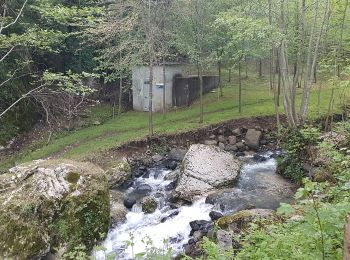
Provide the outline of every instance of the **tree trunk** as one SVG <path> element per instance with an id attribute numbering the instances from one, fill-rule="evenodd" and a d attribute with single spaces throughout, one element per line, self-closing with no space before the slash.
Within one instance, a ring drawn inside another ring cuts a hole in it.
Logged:
<path id="1" fill-rule="evenodd" d="M 122 112 L 122 104 L 123 88 L 123 73 L 121 69 L 120 75 L 120 79 L 119 83 L 120 81 L 119 88 L 119 101 L 118 116 L 120 116 Z M 120 63 L 122 59 L 122 54 L 120 50 Z"/>
<path id="2" fill-rule="evenodd" d="M 312 32 L 310 38 L 308 53 L 307 68 L 307 74 L 304 81 L 304 86 L 301 103 L 300 110 L 301 119 L 304 123 L 308 110 L 308 109 L 310 94 L 312 86 L 314 79 L 314 72 L 316 65 L 321 38 L 326 20 L 328 18 L 329 8 L 329 0 L 325 0 L 326 4 L 321 25 L 318 34 L 314 50 L 313 58 L 311 53 L 312 51 L 312 44 L 313 32 L 315 28 L 315 17 L 314 19 L 314 23 L 312 28 Z M 318 2 L 318 0 L 316 2 L 315 12 L 315 16 L 317 17 Z"/>
<path id="3" fill-rule="evenodd" d="M 347 217 L 346 222 L 344 229 L 344 238 L 343 255 L 343 260 L 349 260 L 350 258 L 350 213 Z"/>
<path id="4" fill-rule="evenodd" d="M 151 138 L 153 135 L 153 65 L 154 61 L 153 46 L 154 46 L 152 26 L 151 23 L 151 0 L 149 0 L 148 5 L 148 30 L 149 50 L 149 104 L 148 108 L 149 112 L 149 137 Z"/>
<path id="5" fill-rule="evenodd" d="M 165 55 L 163 55 L 163 69 L 162 67 L 163 71 L 163 115 L 167 114 L 166 113 L 166 70 L 165 59 Z"/>
<path id="6" fill-rule="evenodd" d="M 246 55 L 245 58 L 245 78 L 248 79 L 248 63 Z"/>
<path id="7" fill-rule="evenodd" d="M 218 69 L 219 79 L 219 83 L 220 97 L 223 97 L 222 82 L 222 73 L 221 68 L 222 64 L 221 66 L 221 61 L 218 61 Z"/>
<path id="8" fill-rule="evenodd" d="M 122 104 L 123 88 L 123 77 L 121 73 L 120 77 L 119 92 L 119 102 L 118 106 L 119 104 L 118 111 L 118 116 L 120 116 L 122 112 Z"/>
<path id="9" fill-rule="evenodd" d="M 199 123 L 203 123 L 203 80 L 202 69 L 200 65 L 198 65 L 198 74 L 200 89 L 200 118 Z"/>
<path id="10" fill-rule="evenodd" d="M 112 116 L 114 119 L 116 112 L 116 107 L 117 93 L 118 93 L 117 90 L 117 86 L 116 84 L 116 88 L 113 100 L 112 112 Z"/>
<path id="11" fill-rule="evenodd" d="M 241 61 L 239 61 L 238 64 L 238 72 L 239 76 L 238 74 L 239 88 L 239 113 L 243 112 L 242 111 L 242 86 L 241 71 Z"/>
<path id="12" fill-rule="evenodd" d="M 339 52 L 339 56 L 342 58 L 344 58 L 343 42 L 343 38 L 345 23 L 346 16 L 349 4 L 349 0 L 346 0 L 342 20 L 340 34 Z M 340 64 L 338 64 L 337 72 L 339 79 L 340 77 L 340 73 L 341 69 Z"/>
<path id="13" fill-rule="evenodd" d="M 228 82 L 231 83 L 231 78 L 232 74 L 231 76 L 232 70 L 231 66 L 229 69 L 229 77 Z"/>
<path id="14" fill-rule="evenodd" d="M 261 78 L 263 76 L 262 69 L 262 60 L 260 57 L 259 62 L 259 77 Z"/>
<path id="15" fill-rule="evenodd" d="M 149 71 L 150 69 L 149 80 L 149 109 L 148 107 L 149 113 L 149 136 L 152 137 L 153 135 L 153 60 L 154 59 L 150 58 Z"/>

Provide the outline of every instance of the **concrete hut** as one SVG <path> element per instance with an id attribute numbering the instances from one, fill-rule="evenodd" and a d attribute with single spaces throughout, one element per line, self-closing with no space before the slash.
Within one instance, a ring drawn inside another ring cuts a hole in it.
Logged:
<path id="1" fill-rule="evenodd" d="M 198 76 L 183 76 L 183 66 L 178 64 L 167 64 L 165 68 L 166 77 L 166 83 L 164 89 L 163 74 L 163 66 L 154 66 L 153 75 L 153 104 L 152 111 L 157 112 L 163 111 L 163 100 L 165 96 L 165 105 L 167 110 L 175 106 L 177 107 L 188 106 L 198 97 L 200 92 Z M 133 110 L 137 111 L 149 111 L 149 66 L 137 66 L 132 71 Z M 205 75 L 203 78 L 203 92 L 207 93 L 217 87 L 219 82 L 218 76 L 213 76 Z"/>

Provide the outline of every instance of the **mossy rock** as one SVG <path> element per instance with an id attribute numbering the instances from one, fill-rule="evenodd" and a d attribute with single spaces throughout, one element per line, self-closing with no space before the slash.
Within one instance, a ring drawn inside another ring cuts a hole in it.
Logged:
<path id="1" fill-rule="evenodd" d="M 65 160 L 48 160 L 23 165 L 10 169 L 9 173 L 2 176 L 1 181 L 6 188 L 0 190 L 0 258 L 29 259 L 40 259 L 55 248 L 65 247 L 67 251 L 83 244 L 87 250 L 92 249 L 93 245 L 108 231 L 110 216 L 108 181 L 103 171 L 94 165 L 87 163 L 81 163 Z"/>
<path id="2" fill-rule="evenodd" d="M 146 213 L 147 214 L 154 213 L 157 208 L 157 201 L 152 197 L 145 197 L 142 201 L 142 211 Z"/>
<path id="3" fill-rule="evenodd" d="M 126 181 L 131 178 L 132 173 L 131 172 L 131 168 L 128 162 L 126 161 L 121 161 L 116 167 L 112 168 L 109 170 L 107 172 L 109 187 L 112 189 L 117 188 L 121 185 Z"/>
<path id="4" fill-rule="evenodd" d="M 276 216 L 274 212 L 274 211 L 266 209 L 253 209 L 249 210 L 246 210 L 240 211 L 234 214 L 221 217 L 216 222 L 217 226 L 218 226 L 222 229 L 226 229 L 243 230 L 247 228 L 251 222 L 252 222 L 259 219 L 274 219 Z"/>

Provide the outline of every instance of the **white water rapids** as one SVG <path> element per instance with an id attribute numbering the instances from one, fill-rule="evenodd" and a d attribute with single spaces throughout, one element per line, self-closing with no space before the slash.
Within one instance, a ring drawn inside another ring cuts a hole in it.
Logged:
<path id="1" fill-rule="evenodd" d="M 149 184 L 152 188 L 152 195 L 158 198 L 158 208 L 153 214 L 144 214 L 141 210 L 140 204 L 134 205 L 133 210 L 127 214 L 125 223 L 117 226 L 109 231 L 107 237 L 103 243 L 104 251 L 98 251 L 93 253 L 96 260 L 105 260 L 111 253 L 115 254 L 113 258 L 127 260 L 132 259 L 133 255 L 146 251 L 146 244 L 142 241 L 148 237 L 152 239 L 152 246 L 161 249 L 165 246 L 165 239 L 175 255 L 183 251 L 183 246 L 188 242 L 191 229 L 189 222 L 196 220 L 210 220 L 209 212 L 213 210 L 213 205 L 205 204 L 205 198 L 200 199 L 189 206 L 182 206 L 177 209 L 172 209 L 167 199 L 169 192 L 165 191 L 165 187 L 171 182 L 163 179 L 172 172 L 169 170 L 155 168 L 150 170 L 150 174 L 148 178 L 142 177 L 135 179 L 133 186 L 126 191 L 128 193 L 132 192 L 136 184 Z M 263 162 L 253 162 L 247 157 L 243 159 L 248 161 L 242 166 L 241 175 L 239 181 L 235 187 L 241 189 L 245 189 L 254 186 L 256 176 L 263 174 L 274 175 L 276 170 L 276 163 L 275 159 L 269 158 L 269 154 L 264 154 L 267 160 Z M 133 237 L 133 246 L 127 245 L 127 241 L 131 242 L 131 233 Z M 164 222 L 164 219 L 173 213 L 175 214 Z"/>

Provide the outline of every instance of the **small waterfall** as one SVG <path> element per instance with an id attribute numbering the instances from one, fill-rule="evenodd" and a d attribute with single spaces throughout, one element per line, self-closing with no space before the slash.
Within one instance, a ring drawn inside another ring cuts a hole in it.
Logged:
<path id="1" fill-rule="evenodd" d="M 134 204 L 131 210 L 131 212 L 136 213 L 142 213 L 142 208 L 141 204 L 137 203 L 135 204 Z"/>

